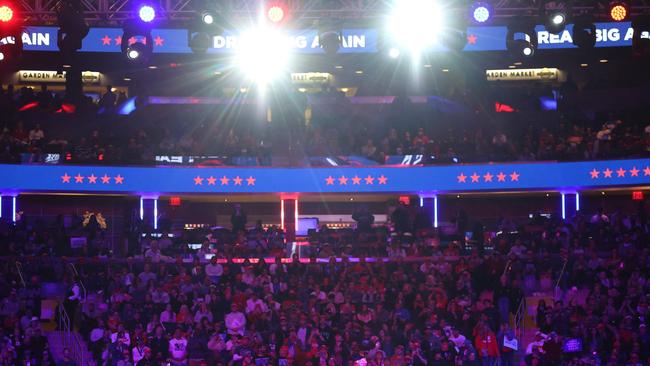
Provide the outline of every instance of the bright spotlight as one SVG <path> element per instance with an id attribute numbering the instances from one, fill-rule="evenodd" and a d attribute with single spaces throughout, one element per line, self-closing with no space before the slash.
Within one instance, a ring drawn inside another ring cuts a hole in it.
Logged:
<path id="1" fill-rule="evenodd" d="M 214 17 L 213 15 L 209 13 L 205 13 L 202 17 L 202 22 L 206 25 L 212 25 L 214 22 Z"/>
<path id="2" fill-rule="evenodd" d="M 443 19 L 444 15 L 442 10 L 434 0 L 396 0 L 394 4 L 387 28 L 388 34 L 396 44 L 402 45 L 409 49 L 414 55 L 418 55 L 423 51 L 437 42 L 439 34 L 443 28 Z"/>
<path id="3" fill-rule="evenodd" d="M 537 48 L 538 44 L 534 24 L 529 24 L 517 22 L 514 22 L 508 26 L 508 32 L 506 38 L 506 45 L 508 50 L 515 55 L 529 57 L 533 56 Z"/>
<path id="4" fill-rule="evenodd" d="M 617 22 L 624 21 L 627 17 L 629 13 L 629 8 L 627 4 L 623 2 L 614 2 L 610 4 L 610 15 L 612 20 Z"/>
<path id="5" fill-rule="evenodd" d="M 130 49 L 127 51 L 127 55 L 128 59 L 132 60 L 136 60 L 140 57 L 140 53 L 138 50 L 134 49 Z"/>
<path id="6" fill-rule="evenodd" d="M 290 57 L 290 50 L 288 37 L 278 30 L 263 27 L 259 27 L 243 33 L 236 51 L 236 55 L 235 59 L 236 65 L 244 74 L 255 82 L 261 85 L 266 85 L 278 77 L 286 73 L 289 65 Z"/>
<path id="7" fill-rule="evenodd" d="M 530 46 L 525 46 L 522 50 L 522 54 L 527 57 L 529 57 L 533 55 L 534 53 L 534 49 Z"/>
<path id="8" fill-rule="evenodd" d="M 10 7 L 6 5 L 2 5 L 1 7 L 0 5 L 0 22 L 6 23 L 11 21 L 13 19 L 14 13 L 13 9 Z"/>
<path id="9" fill-rule="evenodd" d="M 152 6 L 148 5 L 144 5 L 142 6 L 141 6 L 138 12 L 139 17 L 142 21 L 147 23 L 152 22 L 155 18 L 155 10 Z"/>
<path id="10" fill-rule="evenodd" d="M 264 10 L 266 18 L 270 24 L 280 25 L 286 22 L 289 14 L 289 10 L 286 4 L 282 1 L 278 0 L 266 4 L 266 6 Z"/>
<path id="11" fill-rule="evenodd" d="M 545 23 L 545 27 L 547 31 L 554 34 L 558 34 L 564 31 L 566 26 L 567 20 L 567 16 L 565 12 L 561 11 L 556 11 L 549 14 L 546 18 Z"/>
<path id="12" fill-rule="evenodd" d="M 0 52 L 0 61 L 3 61 L 5 58 L 5 56 L 3 52 Z"/>
<path id="13" fill-rule="evenodd" d="M 485 3 L 480 2 L 475 4 L 472 8 L 472 19 L 477 23 L 483 23 L 487 22 L 490 18 L 492 14 L 489 6 Z"/>
<path id="14" fill-rule="evenodd" d="M 269 9 L 267 13 L 268 17 L 271 22 L 276 23 L 281 22 L 284 17 L 284 10 L 279 6 L 274 6 Z"/>
<path id="15" fill-rule="evenodd" d="M 400 50 L 397 48 L 391 48 L 388 53 L 389 57 L 395 59 L 399 57 L 400 55 Z"/>

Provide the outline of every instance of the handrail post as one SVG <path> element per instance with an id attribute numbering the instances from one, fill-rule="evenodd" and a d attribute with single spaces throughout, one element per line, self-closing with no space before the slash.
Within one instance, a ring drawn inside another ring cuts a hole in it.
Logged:
<path id="1" fill-rule="evenodd" d="M 555 285 L 554 290 L 554 296 L 555 300 L 558 300 L 558 295 L 559 295 L 558 291 L 560 288 L 560 283 L 564 274 L 566 267 L 568 263 L 568 258 L 564 258 L 564 262 L 561 270 Z"/>
<path id="2" fill-rule="evenodd" d="M 26 287 L 26 283 L 22 272 L 22 263 L 18 261 L 16 261 L 15 264 L 21 283 L 23 287 Z"/>

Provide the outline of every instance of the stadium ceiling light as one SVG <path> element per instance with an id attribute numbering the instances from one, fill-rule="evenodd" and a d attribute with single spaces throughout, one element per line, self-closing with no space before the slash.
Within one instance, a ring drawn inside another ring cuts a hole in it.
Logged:
<path id="1" fill-rule="evenodd" d="M 143 5 L 139 8 L 138 13 L 138 15 L 141 21 L 148 23 L 152 22 L 155 18 L 156 16 L 156 12 L 154 8 L 150 5 Z"/>
<path id="2" fill-rule="evenodd" d="M 541 22 L 544 24 L 546 31 L 554 34 L 558 34 L 564 31 L 573 13 L 573 4 L 572 0 L 561 2 L 550 0 L 544 0 L 539 2 L 539 14 Z"/>
<path id="3" fill-rule="evenodd" d="M 212 13 L 208 12 L 204 12 L 202 15 L 201 20 L 205 25 L 211 25 L 214 23 L 215 19 L 214 15 Z"/>
<path id="4" fill-rule="evenodd" d="M 564 24 L 566 20 L 566 16 L 562 13 L 557 13 L 551 16 L 551 22 L 556 25 L 560 25 Z"/>
<path id="5" fill-rule="evenodd" d="M 628 3 L 623 1 L 615 1 L 610 3 L 609 10 L 609 15 L 613 21 L 620 22 L 626 20 L 630 12 Z"/>
<path id="6" fill-rule="evenodd" d="M 133 61 L 137 60 L 140 56 L 140 52 L 135 48 L 132 48 L 127 51 L 127 56 L 129 60 L 133 60 Z"/>
<path id="7" fill-rule="evenodd" d="M 14 11 L 12 7 L 8 5 L 4 4 L 0 6 L 0 22 L 3 23 L 7 23 L 13 20 L 14 16 Z"/>
<path id="8" fill-rule="evenodd" d="M 534 55 L 537 49 L 537 36 L 534 23 L 525 22 L 514 22 L 508 26 L 508 30 L 506 40 L 507 50 L 517 56 L 532 57 Z"/>
<path id="9" fill-rule="evenodd" d="M 488 3 L 484 2 L 477 2 L 470 8 L 471 18 L 474 22 L 478 24 L 482 24 L 487 23 L 491 19 L 492 15 L 492 8 Z"/>
<path id="10" fill-rule="evenodd" d="M 22 55 L 23 46 L 22 39 L 22 22 L 16 10 L 11 3 L 0 2 L 0 41 L 0 66 L 1 64 L 4 72 L 18 65 L 18 61 Z"/>
<path id="11" fill-rule="evenodd" d="M 445 15 L 443 10 L 435 0 L 394 0 L 386 28 L 387 36 L 391 38 L 392 43 L 398 45 L 402 46 L 410 51 L 413 55 L 418 56 L 425 50 L 438 42 L 440 34 L 444 27 L 444 19 Z"/>
<path id="12" fill-rule="evenodd" d="M 204 9 L 196 13 L 196 20 L 193 22 L 188 30 L 188 43 L 193 53 L 206 53 L 213 45 L 214 36 L 219 35 L 223 30 L 223 19 L 219 17 L 217 12 L 211 9 Z"/>
<path id="13" fill-rule="evenodd" d="M 286 35 L 276 29 L 260 26 L 243 32 L 236 50 L 235 63 L 240 70 L 245 75 L 258 85 L 265 86 L 279 77 L 287 73 L 290 62 L 290 48 Z"/>
<path id="14" fill-rule="evenodd" d="M 289 17 L 289 11 L 288 7 L 284 2 L 280 1 L 271 1 L 265 5 L 264 10 L 264 17 L 268 24 L 275 25 L 281 25 L 285 23 Z"/>

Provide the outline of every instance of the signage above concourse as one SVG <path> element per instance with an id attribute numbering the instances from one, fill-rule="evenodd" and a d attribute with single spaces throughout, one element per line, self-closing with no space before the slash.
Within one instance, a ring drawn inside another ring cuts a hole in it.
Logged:
<path id="1" fill-rule="evenodd" d="M 169 167 L 151 168 L 87 166 L 15 165 L 0 165 L 0 190 L 6 194 L 25 192 L 127 193 L 176 194 L 192 193 L 201 194 L 246 193 L 438 193 L 448 192 L 549 190 L 572 192 L 587 189 L 598 189 L 620 186 L 650 185 L 650 159 L 595 161 L 567 163 L 548 163 L 460 165 L 406 168 L 402 167 L 294 168 L 173 168 Z"/>
<path id="2" fill-rule="evenodd" d="M 467 44 L 463 51 L 506 51 L 507 26 L 467 27 Z M 352 28 L 341 30 L 342 46 L 338 53 L 378 53 L 379 30 L 375 28 Z M 80 52 L 120 53 L 123 32 L 122 28 L 109 28 L 93 27 L 83 41 Z M 152 29 L 153 53 L 187 54 L 192 53 L 188 43 L 188 29 Z M 632 45 L 633 30 L 630 22 L 609 22 L 607 23 L 596 23 L 596 47 L 628 47 Z M 22 39 L 25 51 L 58 51 L 57 42 L 58 27 L 30 26 L 25 29 Z M 291 49 L 296 53 L 311 54 L 323 53 L 318 41 L 318 31 L 314 29 L 287 30 L 286 38 Z M 566 30 L 558 34 L 549 33 L 542 25 L 536 27 L 539 49 L 555 49 L 576 48 L 572 39 L 572 25 L 569 23 Z M 234 53 L 239 43 L 239 34 L 234 31 L 227 31 L 214 37 L 208 53 Z M 446 51 L 442 46 L 434 46 L 431 51 Z M 650 38 L 645 32 L 641 37 Z"/>
<path id="3" fill-rule="evenodd" d="M 558 68 L 536 68 L 534 69 L 506 69 L 486 70 L 486 77 L 488 81 L 535 81 L 558 82 L 562 82 L 566 80 L 566 76 Z"/>
<path id="4" fill-rule="evenodd" d="M 16 73 L 18 82 L 25 83 L 65 83 L 66 79 L 66 72 L 49 71 L 41 70 L 21 70 Z M 99 72 L 87 71 L 82 71 L 82 82 L 85 84 L 99 84 L 101 80 L 101 75 Z"/>

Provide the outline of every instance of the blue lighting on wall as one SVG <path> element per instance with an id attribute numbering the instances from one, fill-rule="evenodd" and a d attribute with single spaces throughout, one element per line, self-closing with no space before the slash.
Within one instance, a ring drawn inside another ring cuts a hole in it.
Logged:
<path id="1" fill-rule="evenodd" d="M 158 199 L 154 199 L 153 201 L 154 205 L 154 220 L 153 224 L 154 226 L 154 230 L 157 230 L 158 228 Z"/>
<path id="2" fill-rule="evenodd" d="M 558 105 L 557 100 L 551 97 L 545 96 L 543 96 L 539 98 L 540 102 L 540 106 L 542 110 L 547 111 L 556 111 L 558 107 Z"/>
<path id="3" fill-rule="evenodd" d="M 119 106 L 117 112 L 120 115 L 128 115 L 135 111 L 137 107 L 136 106 L 136 98 L 132 97 Z"/>
<path id="4" fill-rule="evenodd" d="M 434 228 L 437 228 L 438 226 L 438 195 L 434 196 Z"/>

